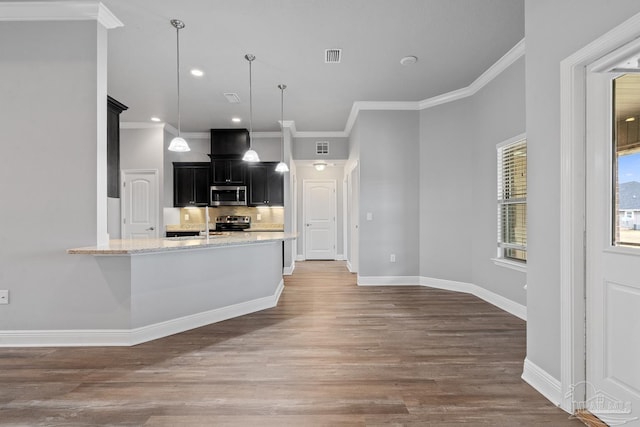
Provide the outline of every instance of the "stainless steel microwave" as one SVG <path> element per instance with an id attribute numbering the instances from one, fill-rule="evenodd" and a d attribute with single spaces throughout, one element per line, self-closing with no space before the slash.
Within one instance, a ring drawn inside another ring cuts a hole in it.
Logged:
<path id="1" fill-rule="evenodd" d="M 210 206 L 224 206 L 231 205 L 236 206 L 240 205 L 245 206 L 247 205 L 247 190 L 246 186 L 210 186 Z"/>

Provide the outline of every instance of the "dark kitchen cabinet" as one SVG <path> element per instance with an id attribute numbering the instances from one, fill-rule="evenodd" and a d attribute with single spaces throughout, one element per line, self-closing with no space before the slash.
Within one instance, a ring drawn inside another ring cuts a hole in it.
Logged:
<path id="1" fill-rule="evenodd" d="M 213 160 L 212 163 L 213 174 L 212 185 L 245 185 L 246 180 L 245 176 L 246 172 L 246 164 L 243 160 L 236 159 L 232 160 Z"/>
<path id="2" fill-rule="evenodd" d="M 209 200 L 211 168 L 210 163 L 200 162 L 173 162 L 173 173 L 174 207 L 201 206 L 209 206 Z"/>
<path id="3" fill-rule="evenodd" d="M 124 111 L 128 109 L 128 107 L 107 95 L 107 197 L 116 198 L 120 198 L 120 134 L 119 130 L 120 122 L 120 114 Z"/>
<path id="4" fill-rule="evenodd" d="M 283 188 L 284 182 L 284 174 L 274 170 L 278 162 L 261 162 L 248 165 L 247 169 L 248 181 L 248 205 L 253 206 L 284 206 L 284 192 Z"/>
<path id="5" fill-rule="evenodd" d="M 210 153 L 214 159 L 229 159 L 233 158 L 237 159 L 241 158 L 248 149 L 250 145 L 249 138 L 249 131 L 246 129 L 237 129 L 211 129 L 211 149 Z"/>

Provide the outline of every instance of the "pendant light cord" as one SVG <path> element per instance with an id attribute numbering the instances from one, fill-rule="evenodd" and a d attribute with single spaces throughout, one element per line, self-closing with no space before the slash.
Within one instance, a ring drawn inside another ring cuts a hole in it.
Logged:
<path id="1" fill-rule="evenodd" d="M 178 118 L 178 137 L 180 137 L 181 131 L 181 115 L 180 94 L 180 53 L 179 34 L 179 30 L 180 30 L 179 26 L 176 26 L 177 53 L 177 96 Z"/>
<path id="2" fill-rule="evenodd" d="M 283 112 L 284 110 L 283 104 L 284 106 L 284 90 L 286 89 L 286 85 L 282 84 L 278 86 L 281 90 L 281 145 L 280 149 L 281 153 L 281 161 L 284 162 L 284 116 Z"/>
<path id="3" fill-rule="evenodd" d="M 252 147 L 252 136 L 253 138 L 252 129 L 252 63 L 255 58 L 251 55 L 247 55 L 246 57 L 249 62 L 249 79 L 250 95 L 249 93 L 250 101 L 250 109 L 249 138 L 250 144 L 249 149 L 253 148 Z"/>
<path id="4" fill-rule="evenodd" d="M 185 23 L 177 19 L 173 19 L 169 22 L 176 28 L 176 55 L 177 59 L 176 64 L 177 74 L 177 96 L 178 118 L 178 137 L 180 137 L 181 129 L 181 120 L 180 87 L 180 52 L 179 31 L 185 27 Z"/>

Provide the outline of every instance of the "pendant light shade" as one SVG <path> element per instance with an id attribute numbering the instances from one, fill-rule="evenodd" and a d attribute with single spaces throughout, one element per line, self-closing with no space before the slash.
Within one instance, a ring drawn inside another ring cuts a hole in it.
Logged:
<path id="1" fill-rule="evenodd" d="M 287 164 L 281 161 L 281 162 L 278 163 L 275 169 L 278 172 L 282 172 L 282 173 L 290 171 L 287 165 Z"/>
<path id="2" fill-rule="evenodd" d="M 281 129 L 282 127 L 281 136 L 281 161 L 277 165 L 275 171 L 283 173 L 290 171 L 287 165 L 284 161 L 284 116 L 283 112 L 284 98 L 284 91 L 287 86 L 283 84 L 278 85 L 278 87 L 281 91 Z"/>
<path id="3" fill-rule="evenodd" d="M 169 151 L 180 152 L 186 152 L 190 151 L 190 148 L 186 141 L 180 136 L 181 132 L 181 123 L 180 100 L 180 57 L 179 30 L 184 28 L 185 24 L 181 21 L 173 18 L 170 22 L 173 27 L 176 28 L 177 62 L 177 98 L 178 120 L 178 136 L 172 139 L 168 148 Z"/>
<path id="4" fill-rule="evenodd" d="M 257 152 L 252 149 L 252 141 L 253 137 L 252 128 L 252 63 L 254 59 L 255 61 L 255 56 L 251 54 L 246 54 L 245 58 L 249 63 L 249 98 L 250 102 L 249 129 L 249 150 L 243 155 L 243 160 L 249 162 L 259 162 L 260 160 Z"/>
<path id="5" fill-rule="evenodd" d="M 190 151 L 190 148 L 187 142 L 181 137 L 174 137 L 171 141 L 169 146 L 168 149 L 169 151 L 180 152 L 186 152 Z"/>

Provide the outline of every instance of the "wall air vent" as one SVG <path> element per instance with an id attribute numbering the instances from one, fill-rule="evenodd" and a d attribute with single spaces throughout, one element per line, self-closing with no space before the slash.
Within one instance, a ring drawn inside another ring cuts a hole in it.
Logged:
<path id="1" fill-rule="evenodd" d="M 329 153 L 329 142 L 327 141 L 316 141 L 316 154 L 321 155 L 328 155 Z"/>
<path id="2" fill-rule="evenodd" d="M 340 63 L 341 59 L 342 49 L 326 49 L 325 52 L 325 63 Z"/>
<path id="3" fill-rule="evenodd" d="M 235 93 L 225 93 L 223 94 L 229 103 L 240 103 L 240 100 L 239 96 Z"/>

